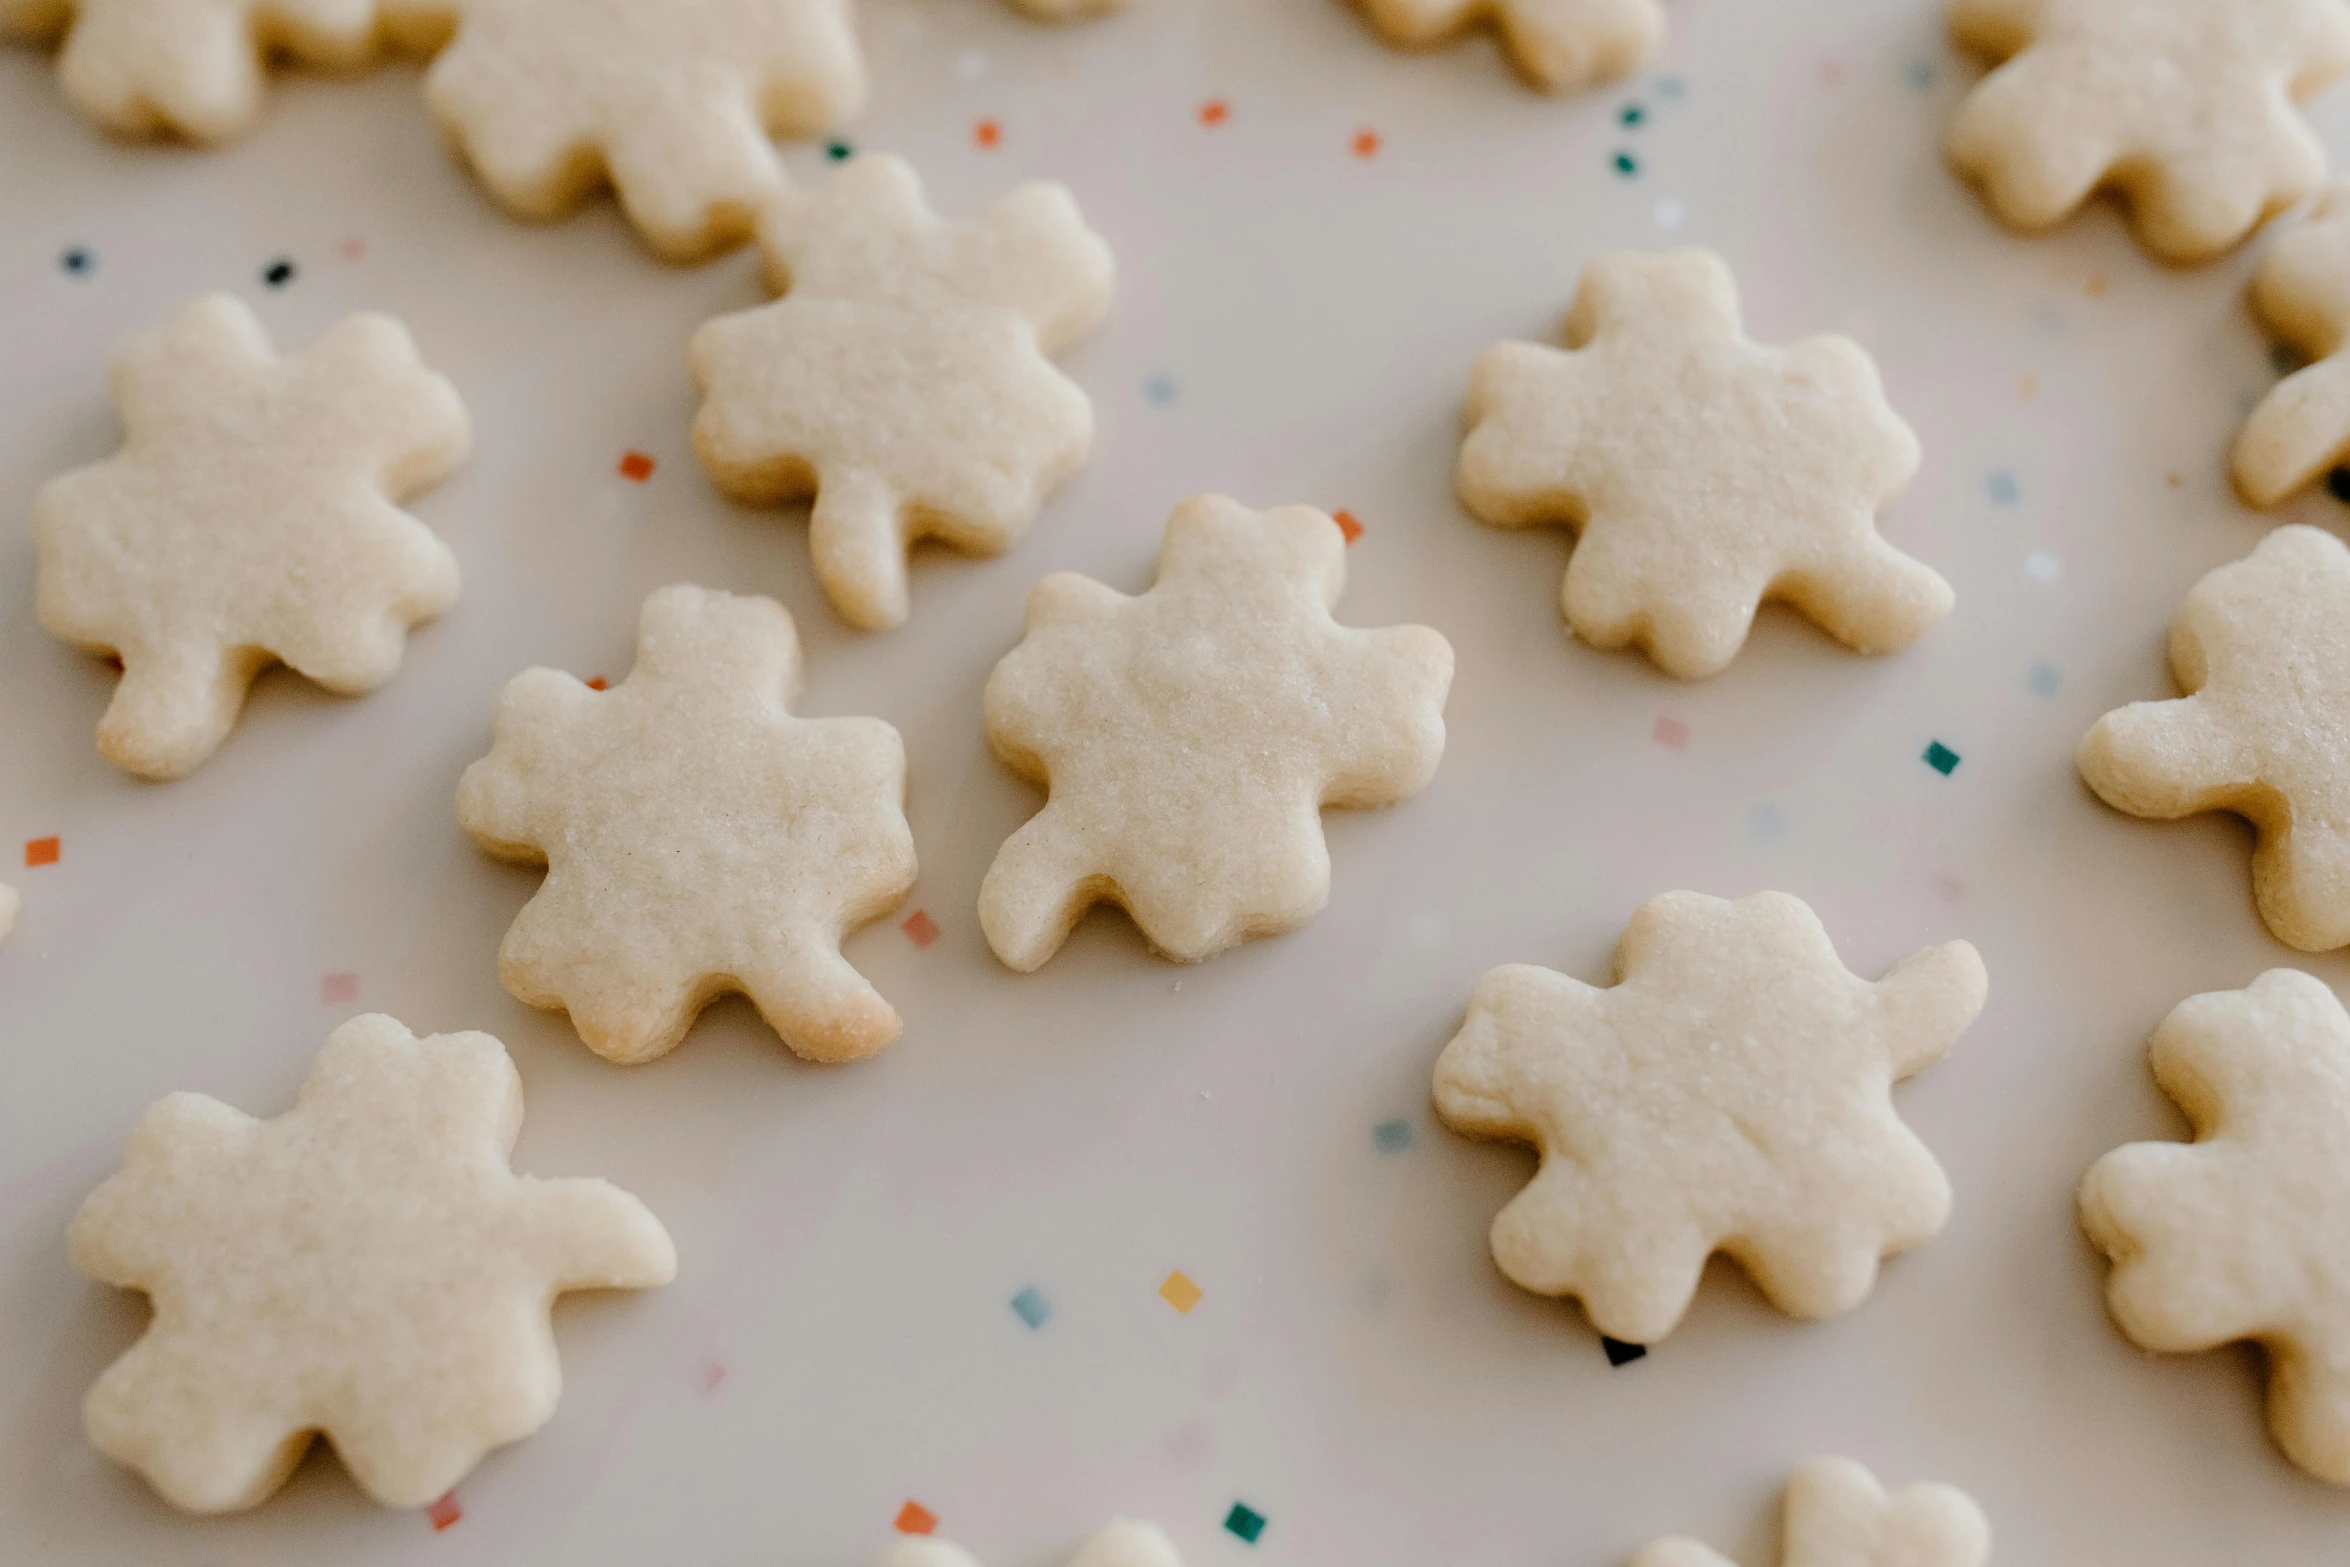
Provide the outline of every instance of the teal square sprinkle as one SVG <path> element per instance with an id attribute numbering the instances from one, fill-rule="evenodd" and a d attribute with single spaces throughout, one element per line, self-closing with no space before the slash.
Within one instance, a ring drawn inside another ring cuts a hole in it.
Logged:
<path id="1" fill-rule="evenodd" d="M 1258 1541 L 1268 1523 L 1266 1517 L 1243 1502 L 1236 1501 L 1226 1515 L 1223 1525 L 1227 1531 L 1252 1545 Z"/>
<path id="2" fill-rule="evenodd" d="M 847 161 L 853 154 L 854 150 L 851 144 L 845 141 L 835 140 L 828 143 L 825 149 L 828 157 L 835 162 Z"/>
<path id="3" fill-rule="evenodd" d="M 1404 1151 L 1412 1145 L 1414 1138 L 1411 1123 L 1403 1117 L 1380 1122 L 1374 1129 L 1375 1144 L 1381 1152 L 1393 1154 Z"/>
<path id="4" fill-rule="evenodd" d="M 1030 1286 L 1022 1289 L 1010 1302 L 1011 1308 L 1032 1330 L 1041 1329 L 1049 1319 L 1053 1309 L 1049 1300 L 1036 1287 Z"/>
<path id="5" fill-rule="evenodd" d="M 1959 754 L 1936 739 L 1930 743 L 1923 755 L 1923 761 L 1947 778 L 1962 761 Z"/>
<path id="6" fill-rule="evenodd" d="M 1629 178 L 1636 176 L 1639 166 L 1635 157 L 1628 151 L 1617 151 L 1611 161 L 1613 169 L 1620 177 Z"/>

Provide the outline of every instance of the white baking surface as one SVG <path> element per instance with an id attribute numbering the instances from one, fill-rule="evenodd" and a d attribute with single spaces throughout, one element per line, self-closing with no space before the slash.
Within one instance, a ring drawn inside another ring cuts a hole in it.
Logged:
<path id="1" fill-rule="evenodd" d="M 2300 1476 L 2265 1440 L 2252 1354 L 2149 1359 L 2109 1326 L 2070 1191 L 2107 1147 L 2183 1129 L 2144 1074 L 2143 1038 L 2175 1001 L 2290 961 L 2341 985 L 2350 966 L 2277 945 L 2252 912 L 2240 824 L 2123 820 L 2075 781 L 2071 747 L 2107 706 L 2169 692 L 2161 639 L 2183 592 L 2270 526 L 2229 498 L 2221 462 L 2238 417 L 2274 376 L 2240 294 L 2259 247 L 2192 273 L 2157 268 L 2102 210 L 2037 241 L 2001 233 L 1939 165 L 1934 140 L 1968 81 L 1926 3 L 1675 1 L 1670 51 L 1636 83 L 1557 101 L 1523 90 L 1484 42 L 1425 57 L 1390 53 L 1333 0 L 1140 0 L 1124 19 L 1052 31 L 987 0 L 867 0 L 876 97 L 853 139 L 910 155 L 950 213 L 1034 174 L 1065 179 L 1118 254 L 1121 292 L 1106 329 L 1067 358 L 1101 415 L 1094 461 L 1009 556 L 919 563 L 910 625 L 879 637 L 845 630 L 815 588 L 800 520 L 721 504 L 689 455 L 688 332 L 760 297 L 747 253 L 684 271 L 651 261 L 605 204 L 552 229 L 511 223 L 450 163 L 420 110 L 414 68 L 279 80 L 258 134 L 215 154 L 108 143 L 68 109 L 39 53 L 0 51 L 0 874 L 25 894 L 0 975 L 0 1562 L 863 1565 L 912 1497 L 993 1567 L 1050 1567 L 1109 1515 L 1156 1517 L 1199 1564 L 1614 1564 L 1654 1533 L 1699 1532 L 1765 1567 L 1784 1473 L 1818 1450 L 1965 1487 L 1988 1509 L 2000 1563 L 2317 1563 L 2350 1547 L 2350 1497 Z M 672 1288 L 559 1308 L 566 1395 L 551 1425 L 467 1478 L 455 1527 L 376 1509 L 323 1457 L 254 1513 L 183 1519 L 83 1443 L 76 1405 L 143 1309 L 71 1271 L 62 1233 L 147 1102 L 181 1088 L 276 1114 L 334 1021 L 376 1007 L 427 1029 L 487 1028 L 510 1044 L 529 1093 L 520 1168 L 614 1178 L 665 1218 L 683 1257 Z M 1844 1319 L 1793 1325 L 1718 1264 L 1684 1325 L 1644 1361 L 1613 1371 L 1575 1308 L 1517 1293 L 1489 1265 L 1483 1231 L 1532 1160 L 1445 1133 L 1425 1109 L 1430 1066 L 1485 967 L 1536 960 L 1598 982 L 1629 912 L 1673 887 L 1804 896 L 1863 973 L 1954 935 L 1982 948 L 1992 997 L 1978 1025 L 1897 1101 L 1954 1177 L 1956 1218 Z M 679 580 L 779 596 L 808 644 L 808 714 L 878 713 L 906 735 L 928 950 L 881 923 L 847 947 L 908 1020 L 889 1052 L 845 1069 L 797 1064 L 739 1001 L 717 1007 L 668 1060 L 615 1069 L 498 988 L 493 951 L 536 877 L 486 860 L 454 825 L 451 795 L 507 677 L 532 662 L 618 677 L 646 591 Z M 1122 917 L 1098 915 L 1037 975 L 997 967 L 972 913 L 989 856 L 1038 800 L 986 753 L 978 698 L 1038 576 L 1069 567 L 1139 590 L 1171 504 L 1203 489 L 1351 509 L 1365 522 L 1342 619 L 1434 624 L 1458 649 L 1449 752 L 1432 788 L 1396 810 L 1331 818 L 1334 901 L 1307 929 L 1185 970 L 1150 957 Z M 111 674 L 37 628 L 27 513 L 40 481 L 113 445 L 103 368 L 113 346 L 207 287 L 251 298 L 288 348 L 358 306 L 397 313 L 474 410 L 477 456 L 416 508 L 463 560 L 466 595 L 378 694 L 346 703 L 273 674 L 220 754 L 187 782 L 138 785 L 91 747 Z M 1496 338 L 1549 335 L 1595 252 L 1687 241 L 1728 256 L 1761 339 L 1843 328 L 1871 347 L 1927 458 L 1886 529 L 1957 587 L 1956 613 L 1906 655 L 1863 661 L 1774 610 L 1728 674 L 1698 687 L 1572 643 L 1555 612 L 1565 536 L 1483 530 L 1449 496 L 1455 410 L 1471 360 Z M 1153 1292 L 1179 1266 L 1206 1291 L 1187 1317 Z M 1219 1527 L 1235 1499 L 1271 1520 L 1253 1548 Z M 22 870 L 17 841 L 54 834 L 61 863 Z M 1007 1307 L 1029 1285 L 1054 1304 L 1038 1332 Z M 349 971 L 359 1002 L 322 1006 L 321 975 Z M 660 461 L 642 487 L 613 472 L 632 446 Z M 2319 115 L 2350 155 L 2350 92 Z M 1964 757 L 1947 779 L 1919 760 L 1936 738 Z M 1384 1154 L 1372 1128 L 1398 1116 L 1414 1144 Z M 2288 515 L 2341 527 L 2321 495 Z"/>

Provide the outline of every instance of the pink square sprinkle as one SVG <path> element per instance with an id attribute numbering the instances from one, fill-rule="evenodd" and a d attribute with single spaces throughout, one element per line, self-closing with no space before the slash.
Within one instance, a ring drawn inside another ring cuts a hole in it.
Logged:
<path id="1" fill-rule="evenodd" d="M 359 976 L 352 972 L 337 972 L 323 975 L 320 982 L 320 995 L 322 1004 L 329 1005 L 347 1004 L 357 1000 L 359 993 Z"/>
<path id="2" fill-rule="evenodd" d="M 1656 720 L 1652 733 L 1652 739 L 1658 745 L 1677 751 L 1685 749 L 1691 736 L 1690 728 L 1686 723 L 1670 717 L 1661 716 Z"/>
<path id="3" fill-rule="evenodd" d="M 727 1368 L 720 1362 L 714 1359 L 706 1359 L 702 1367 L 702 1386 L 705 1393 L 714 1392 L 727 1376 Z"/>
<path id="4" fill-rule="evenodd" d="M 901 928 L 910 941 L 919 949 L 926 948 L 940 936 L 940 927 L 925 911 L 917 910 L 904 921 Z"/>

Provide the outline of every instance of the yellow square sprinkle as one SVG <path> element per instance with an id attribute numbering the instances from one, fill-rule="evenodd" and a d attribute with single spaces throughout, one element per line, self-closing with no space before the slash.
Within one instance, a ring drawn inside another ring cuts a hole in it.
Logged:
<path id="1" fill-rule="evenodd" d="M 1168 1275 L 1157 1292 L 1180 1313 L 1188 1314 L 1203 1296 L 1203 1290 L 1180 1270 L 1175 1270 Z"/>

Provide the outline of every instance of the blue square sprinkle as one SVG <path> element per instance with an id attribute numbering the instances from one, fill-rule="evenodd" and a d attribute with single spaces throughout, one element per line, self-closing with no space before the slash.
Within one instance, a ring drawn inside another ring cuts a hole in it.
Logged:
<path id="1" fill-rule="evenodd" d="M 1035 1287 L 1029 1286 L 1022 1289 L 1010 1302 L 1011 1308 L 1032 1330 L 1041 1329 L 1049 1319 L 1053 1310 L 1051 1302 Z"/>
<path id="2" fill-rule="evenodd" d="M 1257 1542 L 1267 1525 L 1266 1517 L 1243 1502 L 1235 1501 L 1222 1523 L 1225 1529 L 1245 1542 L 1253 1544 Z"/>
<path id="3" fill-rule="evenodd" d="M 1984 485 L 1987 496 L 1996 506 L 2011 507 L 2017 504 L 2020 498 L 2020 489 L 2016 477 L 2012 471 L 2001 469 L 1991 471 L 1985 476 Z"/>
<path id="4" fill-rule="evenodd" d="M 1380 1151 L 1386 1153 L 1399 1153 L 1409 1148 L 1414 1140 L 1413 1127 L 1407 1119 L 1396 1118 L 1379 1123 L 1374 1130 L 1375 1143 Z"/>
<path id="5" fill-rule="evenodd" d="M 2061 687 L 2062 674 L 2052 663 L 2040 662 L 2033 666 L 2027 677 L 2028 688 L 2034 695 L 2043 699 L 2052 699 Z"/>
<path id="6" fill-rule="evenodd" d="M 1173 376 L 1165 372 L 1156 372 L 1144 378 L 1143 389 L 1146 399 L 1155 405 L 1166 406 L 1176 401 L 1179 389 Z"/>
<path id="7" fill-rule="evenodd" d="M 1923 761 L 1947 778 L 1962 761 L 1959 754 L 1936 739 L 1930 743 L 1923 755 Z"/>
<path id="8" fill-rule="evenodd" d="M 1759 842 L 1776 842 L 1784 836 L 1786 825 L 1783 811 L 1774 804 L 1763 802 L 1750 807 L 1747 822 L 1750 837 Z"/>

